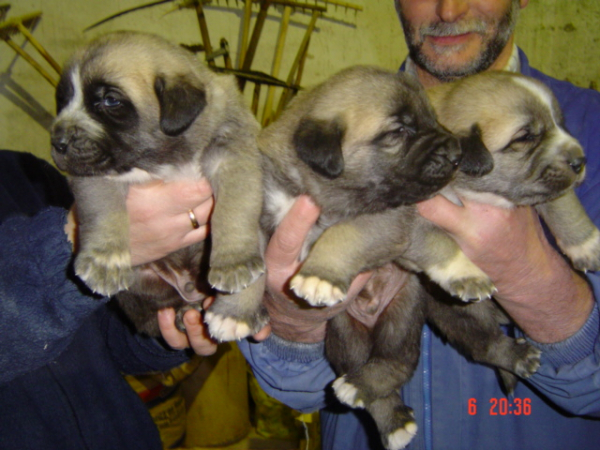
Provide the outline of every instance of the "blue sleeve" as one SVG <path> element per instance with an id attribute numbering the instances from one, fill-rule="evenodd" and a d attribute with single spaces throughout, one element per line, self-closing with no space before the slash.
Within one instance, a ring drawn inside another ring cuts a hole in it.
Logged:
<path id="1" fill-rule="evenodd" d="M 260 343 L 244 340 L 238 343 L 240 349 L 253 369 L 254 374 L 264 391 L 269 395 L 281 401 L 292 408 L 302 412 L 310 412 L 323 408 L 326 404 L 326 388 L 335 377 L 334 372 L 324 355 L 324 343 L 310 344 L 297 343 L 286 341 L 272 334 L 268 339 Z"/>
<path id="2" fill-rule="evenodd" d="M 0 225 L 0 381 L 4 382 L 41 366 L 58 356 L 68 345 L 72 336 L 83 320 L 104 303 L 105 299 L 96 298 L 82 293 L 78 285 L 68 273 L 73 250 L 64 233 L 67 211 L 61 208 L 47 208 L 32 217 L 17 215 L 8 218 Z"/>
<path id="3" fill-rule="evenodd" d="M 133 327 L 124 319 L 123 314 L 113 300 L 105 307 L 100 309 L 95 313 L 99 318 L 100 328 L 112 359 L 122 373 L 132 375 L 145 374 L 151 372 L 162 372 L 167 371 L 188 361 L 192 351 L 173 350 L 161 339 L 156 339 L 137 333 Z"/>
<path id="4" fill-rule="evenodd" d="M 89 326 L 89 318 L 95 317 L 112 359 L 122 373 L 135 374 L 168 370 L 188 360 L 188 352 L 172 350 L 158 340 L 139 335 L 128 325 L 117 308 L 106 306 L 107 299 L 92 295 L 71 273 L 72 248 L 63 230 L 67 212 L 61 208 L 49 208 L 32 217 L 18 215 L 9 217 L 0 226 L 0 383 L 6 382 L 20 375 L 34 370 L 51 362 L 70 346 L 74 335 L 81 326 Z"/>
<path id="5" fill-rule="evenodd" d="M 542 352 L 542 364 L 536 373 L 529 380 L 538 390 L 557 405 L 569 412 L 576 415 L 584 415 L 600 417 L 600 316 L 597 302 L 592 312 L 586 323 L 577 333 L 566 340 L 555 344 L 535 344 Z M 600 275 L 594 274 L 588 276 L 596 298 L 600 298 Z"/>

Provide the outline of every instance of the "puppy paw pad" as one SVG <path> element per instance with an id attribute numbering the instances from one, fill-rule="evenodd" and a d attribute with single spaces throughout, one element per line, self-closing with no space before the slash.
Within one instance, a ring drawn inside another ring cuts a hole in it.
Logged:
<path id="1" fill-rule="evenodd" d="M 326 281 L 314 276 L 305 277 L 301 275 L 297 275 L 292 278 L 290 285 L 291 289 L 300 297 L 305 299 L 310 304 L 314 306 L 331 306 L 343 301 L 345 297 L 345 293 L 339 288 Z"/>
<path id="2" fill-rule="evenodd" d="M 387 446 L 388 450 L 400 450 L 404 448 L 409 444 L 416 434 L 418 428 L 415 422 L 407 422 L 403 428 L 398 429 L 393 432 L 389 434 L 387 438 L 388 444 Z"/>

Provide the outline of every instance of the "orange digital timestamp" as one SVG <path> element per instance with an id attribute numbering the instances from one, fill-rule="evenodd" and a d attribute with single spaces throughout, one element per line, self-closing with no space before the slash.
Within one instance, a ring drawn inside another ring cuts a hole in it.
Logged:
<path id="1" fill-rule="evenodd" d="M 514 398 L 509 400 L 508 398 L 491 398 L 489 402 L 489 408 L 487 411 L 488 415 L 494 416 L 501 415 L 499 416 L 513 415 L 518 416 L 523 415 L 527 416 L 532 414 L 531 399 L 529 398 Z M 477 399 L 471 398 L 468 402 L 468 411 L 469 415 L 474 415 L 478 414 L 478 410 Z"/>

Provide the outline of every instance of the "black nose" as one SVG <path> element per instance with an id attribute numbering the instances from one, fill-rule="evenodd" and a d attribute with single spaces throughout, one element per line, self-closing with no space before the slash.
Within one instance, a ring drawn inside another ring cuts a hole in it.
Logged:
<path id="1" fill-rule="evenodd" d="M 586 162 L 586 158 L 585 157 L 581 157 L 579 158 L 575 158 L 569 161 L 568 163 L 571 168 L 576 174 L 580 174 L 583 170 L 585 166 Z"/>

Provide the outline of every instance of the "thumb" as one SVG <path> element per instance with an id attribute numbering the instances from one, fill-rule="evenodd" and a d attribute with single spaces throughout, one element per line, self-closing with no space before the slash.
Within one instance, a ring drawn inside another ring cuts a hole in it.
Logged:
<path id="1" fill-rule="evenodd" d="M 266 260 L 270 262 L 270 270 L 286 267 L 296 263 L 300 254 L 304 242 L 310 230 L 317 220 L 320 212 L 318 207 L 314 204 L 310 198 L 306 196 L 300 196 L 295 202 L 276 229 L 270 241 L 265 254 Z"/>
<path id="2" fill-rule="evenodd" d="M 422 202 L 417 203 L 417 210 L 422 217 L 432 222 L 444 230 L 451 233 L 458 231 L 457 229 L 458 224 L 462 223 L 460 219 L 462 214 L 464 213 L 464 208 L 455 204 L 442 195 L 437 195 L 437 196 Z"/>

